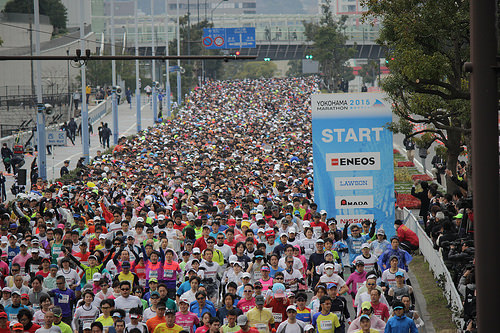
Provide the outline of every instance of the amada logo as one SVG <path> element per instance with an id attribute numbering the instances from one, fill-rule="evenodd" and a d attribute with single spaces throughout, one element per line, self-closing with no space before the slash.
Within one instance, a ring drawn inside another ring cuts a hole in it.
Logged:
<path id="1" fill-rule="evenodd" d="M 346 171 L 369 170 L 381 170 L 380 152 L 363 152 L 361 153 L 330 153 L 326 154 L 326 171 Z"/>
<path id="2" fill-rule="evenodd" d="M 374 203 L 373 200 L 373 196 L 336 196 L 335 201 L 336 205 L 336 209 L 362 208 L 373 208 Z"/>

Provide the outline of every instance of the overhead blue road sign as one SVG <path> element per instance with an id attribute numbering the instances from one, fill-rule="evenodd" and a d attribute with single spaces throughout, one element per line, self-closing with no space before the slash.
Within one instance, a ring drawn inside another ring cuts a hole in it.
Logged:
<path id="1" fill-rule="evenodd" d="M 203 35 L 202 40 L 203 46 L 207 49 L 228 49 L 251 48 L 255 48 L 255 28 L 207 28 L 203 29 Z"/>

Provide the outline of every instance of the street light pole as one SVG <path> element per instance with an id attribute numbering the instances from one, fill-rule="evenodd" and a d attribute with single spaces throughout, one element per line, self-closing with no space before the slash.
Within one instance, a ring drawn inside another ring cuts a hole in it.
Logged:
<path id="1" fill-rule="evenodd" d="M 222 2 L 227 1 L 229 0 L 220 0 L 216 6 L 211 11 L 211 21 L 213 25 L 213 13 L 219 6 Z"/>
<path id="2" fill-rule="evenodd" d="M 37 108 L 37 128 L 38 150 L 38 161 L 39 177 L 45 180 L 47 178 L 46 161 L 46 145 L 45 122 L 45 113 L 40 110 L 40 105 L 43 103 L 42 98 L 42 92 L 41 75 L 42 69 L 40 60 L 36 60 L 36 82 Z M 34 0 L 34 6 L 35 36 L 35 43 L 36 55 L 40 56 L 40 33 L 39 0 Z"/>
<path id="3" fill-rule="evenodd" d="M 178 107 L 180 107 L 182 99 L 181 94 L 181 81 L 180 64 L 180 60 L 178 60 L 177 63 L 179 69 L 177 72 L 177 101 Z M 180 56 L 180 30 L 179 17 L 180 19 L 179 12 L 179 0 L 177 0 L 177 9 L 176 7 L 177 13 L 177 55 Z"/>
<path id="4" fill-rule="evenodd" d="M 136 87 L 135 91 L 136 99 L 136 113 L 137 121 L 136 119 L 137 126 L 137 130 L 138 134 L 142 129 L 141 118 L 141 95 L 140 97 L 141 92 L 139 66 L 139 61 L 137 58 L 135 61 Z M 134 13 L 135 35 L 135 55 L 137 56 L 139 55 L 138 40 L 139 36 L 138 35 L 138 0 L 134 0 Z"/>
<path id="5" fill-rule="evenodd" d="M 83 147 L 83 156 L 85 164 L 89 164 L 89 142 L 88 119 L 88 111 L 86 91 L 86 64 L 87 63 L 83 62 L 80 67 L 81 71 L 81 87 L 82 91 L 81 96 L 82 96 L 81 111 L 82 143 Z M 84 25 L 84 7 L 87 0 L 80 0 L 80 47 L 83 53 L 85 49 L 85 43 L 84 36 L 85 38 Z"/>
<path id="6" fill-rule="evenodd" d="M 166 63 L 166 99 L 167 103 L 166 107 L 167 113 L 167 119 L 170 117 L 171 113 L 171 94 L 169 66 L 169 61 L 167 58 Z M 166 44 L 165 55 L 168 56 L 169 54 L 169 40 L 168 19 L 168 0 L 165 0 L 165 37 Z"/>
<path id="7" fill-rule="evenodd" d="M 153 116 L 154 122 L 155 124 L 158 120 L 157 107 L 157 97 L 158 89 L 156 83 L 156 60 L 152 59 L 152 86 L 153 84 L 152 91 L 152 95 L 153 101 L 152 99 Z M 154 0 L 151 0 L 151 14 L 152 44 L 152 56 L 156 55 L 155 54 L 155 35 L 154 30 L 155 32 L 154 19 Z"/>
<path id="8" fill-rule="evenodd" d="M 117 85 L 116 78 L 116 61 L 112 59 L 112 108 L 113 130 L 113 141 L 114 145 L 118 145 L 118 137 L 119 133 L 118 122 L 118 115 L 117 94 L 116 89 Z M 111 0 L 111 48 L 112 56 L 116 56 L 115 43 L 115 38 L 114 15 L 114 0 Z"/>

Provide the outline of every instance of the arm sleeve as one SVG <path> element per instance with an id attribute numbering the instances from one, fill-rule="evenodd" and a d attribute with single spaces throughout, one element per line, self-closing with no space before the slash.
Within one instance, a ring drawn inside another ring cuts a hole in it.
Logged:
<path id="1" fill-rule="evenodd" d="M 348 236 L 348 232 L 347 230 L 349 226 L 349 225 L 346 224 L 344 227 L 342 237 L 343 240 L 347 240 Z"/>

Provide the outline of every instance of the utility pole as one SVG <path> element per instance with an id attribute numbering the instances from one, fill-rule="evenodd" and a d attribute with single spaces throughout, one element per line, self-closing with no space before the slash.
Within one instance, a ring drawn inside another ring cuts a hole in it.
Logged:
<path id="1" fill-rule="evenodd" d="M 167 118 L 169 118 L 171 114 L 171 94 L 169 65 L 169 61 L 167 58 L 166 63 L 166 97 L 167 103 L 166 107 L 167 113 Z M 165 55 L 168 56 L 169 54 L 169 40 L 168 19 L 169 21 L 168 12 L 168 0 L 165 0 L 165 24 L 166 44 Z"/>
<path id="2" fill-rule="evenodd" d="M 42 88 L 41 80 L 42 70 L 40 60 L 36 60 L 36 84 L 37 106 L 37 128 L 38 150 L 38 163 L 39 177 L 45 180 L 47 179 L 46 158 L 46 145 L 45 122 L 45 114 L 43 111 Z M 34 0 L 34 6 L 35 36 L 35 45 L 36 55 L 40 57 L 40 25 L 39 0 Z"/>
<path id="3" fill-rule="evenodd" d="M 179 59 L 177 62 L 178 68 L 179 66 L 177 73 L 177 103 L 178 107 L 180 107 L 182 99 L 181 84 L 180 61 Z M 179 11 L 179 0 L 177 0 L 177 51 L 177 55 L 180 56 L 180 29 L 179 18 L 180 20 Z"/>
<path id="4" fill-rule="evenodd" d="M 136 111 L 137 121 L 136 119 L 137 126 L 137 130 L 138 134 L 142 129 L 141 118 L 141 84 L 139 68 L 139 61 L 137 58 L 135 61 L 136 87 L 135 91 L 136 99 Z M 139 55 L 138 38 L 139 38 L 138 33 L 138 0 L 134 0 L 134 13 L 135 35 L 135 55 L 137 56 Z"/>
<path id="5" fill-rule="evenodd" d="M 80 67 L 81 71 L 81 87 L 82 91 L 81 116 L 82 138 L 83 151 L 83 155 L 85 164 L 89 164 L 89 141 L 88 118 L 88 111 L 86 89 L 86 63 L 82 62 Z M 82 52 L 85 53 L 85 43 L 84 20 L 85 4 L 88 0 L 80 0 L 80 47 Z"/>
<path id="6" fill-rule="evenodd" d="M 116 72 L 116 60 L 112 60 L 112 108 L 113 130 L 113 144 L 117 145 L 118 143 L 119 130 L 118 119 L 117 91 Z M 112 56 L 116 56 L 115 43 L 115 38 L 114 15 L 114 0 L 111 0 L 111 50 Z"/>
<path id="7" fill-rule="evenodd" d="M 152 100 L 153 116 L 154 122 L 155 124 L 158 120 L 157 107 L 157 98 L 158 88 L 156 82 L 156 60 L 153 59 L 152 62 Z M 152 56 L 155 56 L 155 37 L 154 14 L 154 0 L 151 0 L 151 26 L 152 32 L 151 30 L 152 36 Z"/>
<path id="8" fill-rule="evenodd" d="M 33 59 L 30 63 L 31 67 L 31 92 L 32 96 L 35 96 L 36 94 L 34 80 L 34 64 Z M 33 55 L 33 35 L 32 22 L 32 18 L 30 18 L 29 26 L 29 30 L 30 48 L 30 55 Z"/>

